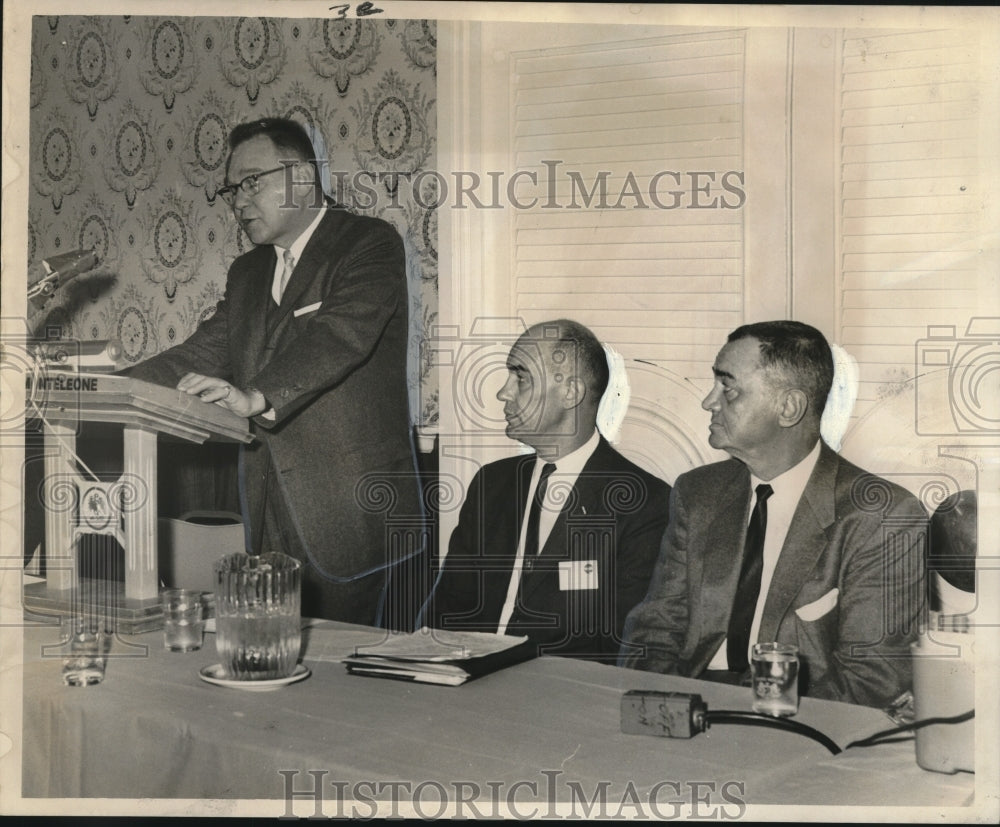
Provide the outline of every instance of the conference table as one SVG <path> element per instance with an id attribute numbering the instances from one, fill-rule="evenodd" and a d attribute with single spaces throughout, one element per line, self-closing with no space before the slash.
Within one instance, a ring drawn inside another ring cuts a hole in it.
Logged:
<path id="1" fill-rule="evenodd" d="M 57 626 L 38 624 L 24 631 L 22 796 L 26 799 L 194 799 L 224 807 L 220 799 L 254 801 L 269 815 L 368 816 L 378 814 L 541 817 L 565 813 L 583 817 L 670 818 L 679 817 L 737 818 L 774 805 L 814 806 L 829 819 L 831 806 L 872 807 L 891 821 L 926 807 L 959 817 L 975 804 L 975 774 L 926 772 L 916 764 L 913 740 L 845 750 L 836 756 L 816 740 L 779 729 L 719 723 L 688 739 L 621 733 L 621 698 L 628 689 L 698 693 L 712 710 L 750 710 L 750 689 L 641 672 L 567 658 L 539 657 L 455 687 L 350 675 L 342 659 L 385 635 L 380 630 L 325 621 L 304 622 L 302 661 L 311 675 L 270 692 L 248 692 L 202 681 L 199 670 L 218 662 L 213 634 L 206 633 L 202 649 L 184 654 L 166 651 L 158 632 L 116 637 L 103 683 L 82 688 L 62 685 Z M 894 726 L 888 715 L 877 709 L 805 698 L 795 719 L 821 732 L 841 746 Z M 198 812 L 197 803 L 188 801 L 183 812 Z"/>

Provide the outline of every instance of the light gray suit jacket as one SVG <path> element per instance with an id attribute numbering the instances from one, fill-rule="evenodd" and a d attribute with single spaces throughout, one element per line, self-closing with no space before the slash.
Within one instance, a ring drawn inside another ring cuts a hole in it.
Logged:
<path id="1" fill-rule="evenodd" d="M 926 537 L 926 511 L 907 491 L 844 460 L 824 445 L 795 512 L 766 597 L 758 639 L 797 644 L 802 664 L 800 691 L 811 696 L 876 706 L 885 705 L 911 686 L 910 648 L 924 605 L 924 561 Z M 737 585 L 750 503 L 750 481 L 748 468 L 734 459 L 695 469 L 679 477 L 672 491 L 669 522 L 647 597 L 630 614 L 625 627 L 626 644 L 641 645 L 645 651 L 621 654 L 620 665 L 693 677 L 702 676 L 725 637 Z"/>

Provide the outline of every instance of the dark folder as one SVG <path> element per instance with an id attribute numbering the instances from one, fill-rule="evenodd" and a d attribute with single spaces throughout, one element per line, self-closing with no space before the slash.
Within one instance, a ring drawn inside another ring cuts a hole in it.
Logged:
<path id="1" fill-rule="evenodd" d="M 370 676 L 454 686 L 530 659 L 536 655 L 536 647 L 527 637 L 475 632 L 457 632 L 425 628 L 416 632 L 391 636 L 381 643 L 359 648 L 345 662 L 349 673 Z"/>

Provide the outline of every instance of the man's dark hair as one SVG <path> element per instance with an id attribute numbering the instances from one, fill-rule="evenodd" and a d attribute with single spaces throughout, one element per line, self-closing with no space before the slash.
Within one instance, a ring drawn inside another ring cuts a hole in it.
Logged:
<path id="1" fill-rule="evenodd" d="M 303 126 L 295 120 L 282 118 L 265 118 L 239 124 L 231 132 L 228 138 L 230 153 L 243 143 L 258 136 L 268 137 L 275 146 L 283 160 L 297 160 L 308 161 L 316 168 L 315 150 L 307 132 Z"/>
<path id="2" fill-rule="evenodd" d="M 534 326 L 540 332 L 542 340 L 551 343 L 554 347 L 567 346 L 580 369 L 588 387 L 596 396 L 598 403 L 609 385 L 610 371 L 606 353 L 600 341 L 586 326 L 569 319 L 559 319 Z"/>
<path id="3" fill-rule="evenodd" d="M 775 369 L 789 376 L 806 394 L 818 418 L 822 415 L 833 381 L 834 367 L 831 349 L 822 333 L 814 327 L 800 322 L 788 320 L 779 320 L 743 325 L 729 334 L 727 341 L 731 342 L 750 337 L 757 339 L 760 344 L 760 360 L 764 369 Z"/>

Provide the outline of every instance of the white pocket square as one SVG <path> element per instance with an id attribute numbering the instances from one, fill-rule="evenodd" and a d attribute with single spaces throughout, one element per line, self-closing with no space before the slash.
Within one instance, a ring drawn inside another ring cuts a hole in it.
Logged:
<path id="1" fill-rule="evenodd" d="M 315 302 L 315 303 L 299 308 L 293 311 L 293 316 L 297 317 L 316 310 L 320 308 L 322 303 L 320 302 Z"/>
<path id="2" fill-rule="evenodd" d="M 816 621 L 834 608 L 837 604 L 839 593 L 839 589 L 835 588 L 830 591 L 818 599 L 794 610 L 801 620 L 808 622 Z"/>

